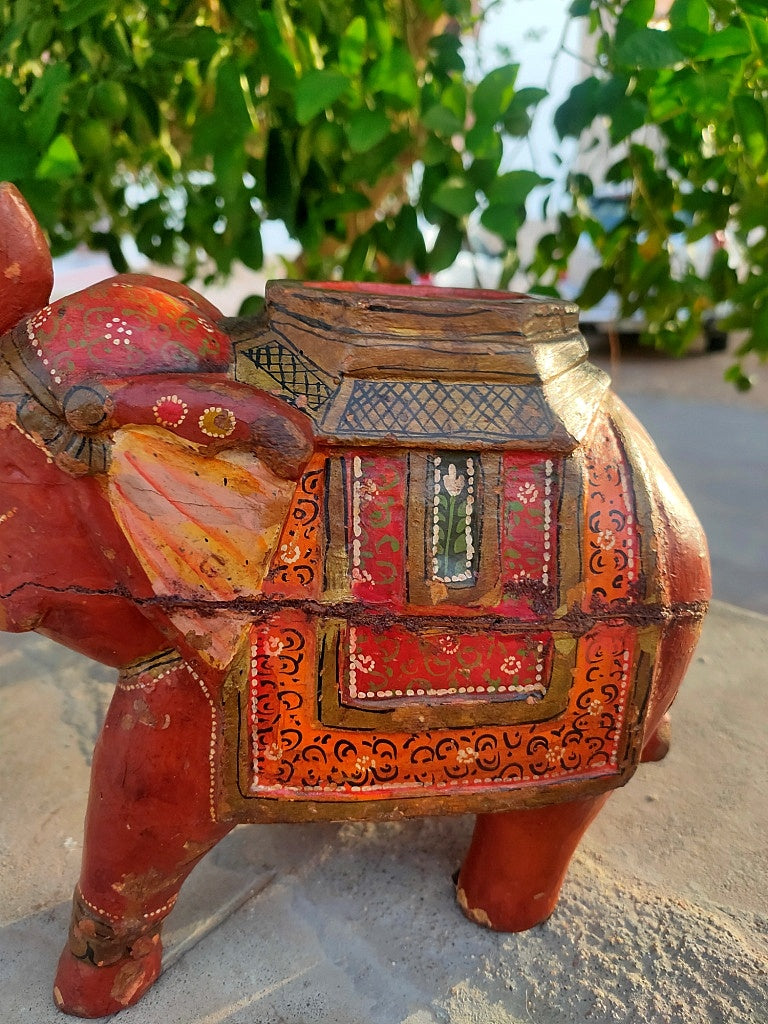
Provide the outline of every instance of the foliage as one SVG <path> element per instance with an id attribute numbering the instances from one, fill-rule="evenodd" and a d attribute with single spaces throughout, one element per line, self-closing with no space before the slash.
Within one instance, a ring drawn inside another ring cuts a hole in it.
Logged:
<path id="1" fill-rule="evenodd" d="M 262 266 L 262 223 L 282 219 L 303 252 L 292 272 L 303 276 L 394 279 L 430 274 L 450 265 L 468 241 L 467 224 L 478 219 L 501 239 L 500 286 L 505 287 L 519 266 L 516 244 L 530 192 L 551 183 L 532 170 L 505 170 L 502 137 L 525 138 L 547 89 L 518 88 L 516 64 L 508 63 L 472 80 L 465 66 L 460 34 L 472 33 L 482 15 L 471 0 L 159 0 L 0 0 L 0 177 L 19 184 L 59 254 L 81 241 L 108 251 L 117 269 L 125 266 L 121 242 L 128 235 L 151 260 L 180 265 L 186 274 L 227 274 L 235 257 L 253 269 Z M 627 192 L 626 218 L 609 230 L 595 220 L 588 200 L 604 182 L 581 166 L 569 174 L 567 208 L 552 189 L 548 210 L 556 228 L 542 238 L 529 272 L 538 290 L 553 290 L 579 238 L 588 233 L 603 262 L 586 284 L 581 304 L 595 302 L 610 289 L 619 292 L 624 314 L 645 310 L 649 340 L 673 353 L 682 352 L 699 332 L 702 317 L 728 302 L 728 327 L 746 331 L 739 358 L 751 351 L 768 358 L 768 239 L 764 223 L 768 200 L 768 0 L 673 0 L 666 24 L 654 22 L 654 0 L 573 0 L 571 11 L 594 41 L 594 63 L 554 116 L 560 138 L 579 138 L 582 155 L 603 135 L 611 148 L 605 182 Z M 724 240 L 703 269 L 675 258 L 682 245 L 706 238 Z M 748 386 L 741 362 L 728 372 L 737 386 Z"/>
<path id="2" fill-rule="evenodd" d="M 0 54 L 7 54 L 0 83 L 0 178 L 17 182 L 60 253 L 80 241 L 108 250 L 116 268 L 124 265 L 120 238 L 130 233 L 141 252 L 157 262 L 181 264 L 189 277 L 206 265 L 225 275 L 236 257 L 253 269 L 262 266 L 261 221 L 281 219 L 304 250 L 297 274 L 320 277 L 340 273 L 352 279 L 432 273 L 451 264 L 463 244 L 467 217 L 478 208 L 512 245 L 537 175 L 500 174 L 501 130 L 524 136 L 530 125 L 529 111 L 545 93 L 515 88 L 516 65 L 496 69 L 474 86 L 466 76 L 459 35 L 474 26 L 473 0 L 232 0 L 141 2 L 134 0 L 21 0 L 0 6 Z M 425 168 L 418 182 L 411 173 L 417 162 Z"/>
<path id="3" fill-rule="evenodd" d="M 559 136 L 581 138 L 581 150 L 588 150 L 588 139 L 602 129 L 611 148 L 604 181 L 627 194 L 626 218 L 608 231 L 591 216 L 589 200 L 597 186 L 589 175 L 573 173 L 568 181 L 573 205 L 560 219 L 556 234 L 542 239 L 535 267 L 544 283 L 565 264 L 581 232 L 588 231 L 601 256 L 601 266 L 585 284 L 582 305 L 595 303 L 613 288 L 621 295 L 623 316 L 642 309 L 648 325 L 645 339 L 672 353 L 682 353 L 700 333 L 702 316 L 711 316 L 717 305 L 727 303 L 725 327 L 745 332 L 736 363 L 725 375 L 740 388 L 750 387 L 741 360 L 750 352 L 768 358 L 768 233 L 768 3 L 764 0 L 674 0 L 664 23 L 654 22 L 654 0 L 573 0 L 572 14 L 585 22 L 594 40 L 595 60 L 589 76 L 575 86 L 554 117 Z M 715 243 L 704 266 L 679 259 L 686 246 L 700 245 L 705 238 Z"/>

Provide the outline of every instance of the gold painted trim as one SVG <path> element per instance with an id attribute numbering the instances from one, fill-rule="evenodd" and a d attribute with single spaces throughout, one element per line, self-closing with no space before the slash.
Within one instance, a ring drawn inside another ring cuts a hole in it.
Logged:
<path id="1" fill-rule="evenodd" d="M 326 486 L 324 507 L 325 525 L 324 583 L 323 602 L 333 603 L 351 601 L 352 597 L 350 570 L 348 509 L 347 488 L 345 477 L 345 457 L 332 456 L 326 460 L 325 469 Z"/>
<path id="2" fill-rule="evenodd" d="M 557 580 L 558 594 L 555 618 L 560 618 L 581 605 L 584 591 L 582 557 L 582 540 L 584 532 L 584 488 L 585 468 L 583 450 L 578 448 L 573 454 L 562 461 L 561 466 L 559 506 L 555 518 L 557 525 Z"/>

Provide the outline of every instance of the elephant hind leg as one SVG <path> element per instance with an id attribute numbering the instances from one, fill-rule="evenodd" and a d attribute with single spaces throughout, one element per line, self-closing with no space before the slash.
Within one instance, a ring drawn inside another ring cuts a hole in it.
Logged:
<path id="1" fill-rule="evenodd" d="M 458 878 L 457 899 L 465 915 L 476 923 L 498 931 L 517 932 L 526 930 L 546 920 L 554 910 L 570 860 L 582 836 L 605 802 L 609 793 L 593 797 L 540 807 L 499 813 L 478 815 L 471 844 Z"/>

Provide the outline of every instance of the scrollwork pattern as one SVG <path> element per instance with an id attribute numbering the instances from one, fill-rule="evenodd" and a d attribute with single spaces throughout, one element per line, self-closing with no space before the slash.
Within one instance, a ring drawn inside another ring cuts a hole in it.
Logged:
<path id="1" fill-rule="evenodd" d="M 253 768 L 251 795 L 284 795 L 296 799 L 379 799 L 476 788 L 485 791 L 563 779 L 587 779 L 617 772 L 625 733 L 626 706 L 634 674 L 635 626 L 621 619 L 599 623 L 580 640 L 573 683 L 566 712 L 552 720 L 516 726 L 435 728 L 413 733 L 324 727 L 316 703 L 317 674 L 316 623 L 298 610 L 284 610 L 267 623 L 252 626 L 251 712 L 249 726 Z"/>
<path id="2" fill-rule="evenodd" d="M 296 490 L 286 522 L 280 537 L 272 564 L 263 586 L 265 596 L 289 598 L 306 597 L 319 597 L 322 586 L 322 573 L 320 563 L 322 547 L 322 513 L 324 469 L 324 458 L 318 457 L 312 461 L 302 477 Z"/>
<path id="3" fill-rule="evenodd" d="M 585 581 L 585 607 L 591 610 L 611 602 L 632 603 L 638 596 L 640 564 L 639 540 L 635 524 L 634 503 L 628 465 L 613 431 L 606 420 L 596 431 L 592 442 L 585 454 L 585 498 L 586 506 L 583 554 Z"/>

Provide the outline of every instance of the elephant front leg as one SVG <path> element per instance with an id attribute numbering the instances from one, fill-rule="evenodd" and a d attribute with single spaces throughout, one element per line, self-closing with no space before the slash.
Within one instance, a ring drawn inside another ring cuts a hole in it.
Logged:
<path id="1" fill-rule="evenodd" d="M 457 899 L 466 916 L 477 923 L 498 931 L 518 932 L 526 930 L 546 920 L 554 910 L 570 860 L 582 836 L 608 797 L 607 793 L 595 797 L 515 811 L 478 815 L 471 844 L 458 878 Z"/>
<path id="2" fill-rule="evenodd" d="M 69 939 L 60 959 L 54 989 L 55 1002 L 62 1011 L 84 1017 L 106 1016 L 136 1002 L 158 977 L 162 960 L 161 924 L 174 905 L 182 883 L 199 859 L 229 831 L 231 826 L 214 820 L 215 747 L 218 734 L 217 694 L 173 653 L 152 659 L 122 674 L 94 754 L 81 875 L 74 899 Z"/>

